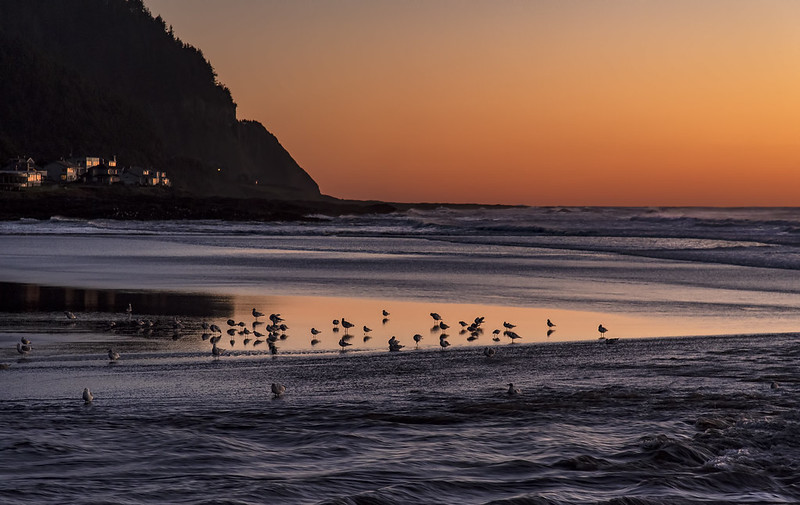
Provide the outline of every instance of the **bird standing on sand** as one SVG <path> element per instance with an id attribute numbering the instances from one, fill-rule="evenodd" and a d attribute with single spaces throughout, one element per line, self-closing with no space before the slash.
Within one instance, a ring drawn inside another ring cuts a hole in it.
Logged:
<path id="1" fill-rule="evenodd" d="M 508 395 L 513 396 L 521 395 L 521 391 L 519 388 L 515 388 L 512 382 L 507 385 L 509 386 L 507 391 Z"/>
<path id="2" fill-rule="evenodd" d="M 608 331 L 601 323 L 598 327 L 598 330 L 600 334 L 600 338 L 602 339 L 605 338 L 604 334 Z"/>
<path id="3" fill-rule="evenodd" d="M 255 309 L 257 308 L 253 308 L 252 311 L 252 316 L 257 319 L 261 317 L 264 317 L 265 314 L 260 312 Z"/>
<path id="4" fill-rule="evenodd" d="M 82 397 L 86 405 L 90 404 L 93 400 L 93 396 L 89 389 L 85 387 L 82 393 Z"/>
<path id="5" fill-rule="evenodd" d="M 365 325 L 363 327 L 363 332 L 364 332 L 366 336 L 366 334 L 372 331 L 372 329 L 371 329 Z"/>
<path id="6" fill-rule="evenodd" d="M 108 351 L 108 357 L 110 361 L 117 361 L 120 357 L 120 353 L 116 352 L 111 348 L 109 348 Z"/>
<path id="7" fill-rule="evenodd" d="M 382 309 L 382 313 L 383 317 L 388 317 L 390 314 L 390 312 L 389 312 L 384 309 L 383 311 Z"/>
<path id="8" fill-rule="evenodd" d="M 413 339 L 418 347 L 420 341 L 423 337 L 419 334 L 415 334 L 414 336 L 413 334 Z"/>
<path id="9" fill-rule="evenodd" d="M 503 322 L 503 325 L 505 328 L 510 330 L 516 327 L 516 325 L 507 322 Z"/>
<path id="10" fill-rule="evenodd" d="M 286 388 L 283 384 L 279 383 L 272 383 L 271 386 L 271 390 L 275 398 L 281 397 L 285 392 Z"/>
<path id="11" fill-rule="evenodd" d="M 348 346 L 352 345 L 352 344 L 346 341 L 344 337 L 339 340 L 339 344 L 343 350 Z"/>
<path id="12" fill-rule="evenodd" d="M 442 319 L 440 315 L 437 313 L 433 312 L 429 314 L 433 319 L 436 322 L 441 321 Z"/>
<path id="13" fill-rule="evenodd" d="M 315 336 L 321 333 L 321 331 L 316 329 L 312 327 L 310 331 L 313 336 Z"/>
<path id="14" fill-rule="evenodd" d="M 552 323 L 550 319 L 547 319 L 546 323 L 549 329 L 550 328 L 553 328 L 557 325 L 553 323 Z"/>

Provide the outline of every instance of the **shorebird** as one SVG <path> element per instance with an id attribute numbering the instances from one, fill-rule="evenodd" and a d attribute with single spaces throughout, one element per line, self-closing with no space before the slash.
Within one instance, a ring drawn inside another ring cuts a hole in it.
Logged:
<path id="1" fill-rule="evenodd" d="M 17 343 L 17 350 L 20 355 L 25 356 L 32 350 L 31 344 L 27 344 Z"/>
<path id="2" fill-rule="evenodd" d="M 509 330 L 505 332 L 505 335 L 512 339 L 512 343 L 515 342 L 516 339 L 521 338 L 517 333 Z"/>
<path id="3" fill-rule="evenodd" d="M 86 405 L 90 404 L 93 400 L 93 396 L 89 389 L 85 387 L 82 393 L 82 397 Z"/>
<path id="4" fill-rule="evenodd" d="M 508 384 L 509 387 L 507 393 L 512 396 L 521 395 L 521 390 L 518 388 L 514 388 L 513 382 Z"/>
<path id="5" fill-rule="evenodd" d="M 547 323 L 548 328 L 552 328 L 556 326 L 556 324 L 552 323 L 550 319 L 547 319 L 546 325 Z"/>
<path id="6" fill-rule="evenodd" d="M 436 322 L 441 321 L 442 319 L 440 315 L 437 313 L 433 312 L 429 314 L 433 319 Z"/>
<path id="7" fill-rule="evenodd" d="M 382 313 L 383 317 L 388 317 L 390 314 L 390 312 L 389 312 L 384 309 L 383 311 L 382 309 Z"/>
<path id="8" fill-rule="evenodd" d="M 389 346 L 389 351 L 392 352 L 396 352 L 403 348 L 404 346 L 399 343 L 395 336 L 393 336 L 388 340 Z"/>
<path id="9" fill-rule="evenodd" d="M 463 321 L 459 321 L 459 325 L 465 328 L 466 327 L 468 326 L 468 322 L 467 324 L 466 322 L 462 320 Z"/>
<path id="10" fill-rule="evenodd" d="M 253 308 L 252 311 L 252 316 L 257 319 L 261 317 L 265 317 L 263 316 L 266 315 L 256 310 L 256 308 Z"/>
<path id="11" fill-rule="evenodd" d="M 353 345 L 352 344 L 348 342 L 343 338 L 342 337 L 339 341 L 339 344 L 342 348 L 343 351 L 347 346 Z"/>
<path id="12" fill-rule="evenodd" d="M 365 325 L 364 324 L 363 329 L 364 333 L 366 334 L 372 331 L 372 330 Z"/>
<path id="13" fill-rule="evenodd" d="M 232 327 L 237 325 L 236 321 L 234 319 L 229 319 L 226 321 L 228 325 Z"/>
<path id="14" fill-rule="evenodd" d="M 413 339 L 417 345 L 418 348 L 418 346 L 420 341 L 423 337 L 419 334 L 415 334 L 414 336 L 413 334 Z"/>
<path id="15" fill-rule="evenodd" d="M 213 357 L 217 358 L 222 355 L 224 354 L 225 350 L 218 347 L 217 346 L 215 341 L 212 345 L 212 350 L 211 352 Z"/>
<path id="16" fill-rule="evenodd" d="M 445 323 L 446 322 L 440 321 L 439 324 L 439 328 L 443 330 L 445 330 L 449 328 L 450 326 Z"/>
<path id="17" fill-rule="evenodd" d="M 608 330 L 601 324 L 598 326 L 598 330 L 601 336 L 600 337 L 601 339 L 605 338 L 604 335 Z"/>
<path id="18" fill-rule="evenodd" d="M 312 335 L 316 336 L 317 335 L 321 333 L 321 331 L 316 329 L 312 327 L 310 331 Z"/>
<path id="19" fill-rule="evenodd" d="M 281 397 L 285 392 L 286 388 L 283 384 L 279 383 L 272 383 L 271 388 L 271 390 L 275 398 Z"/>
<path id="20" fill-rule="evenodd" d="M 440 345 L 442 349 L 444 349 L 449 346 L 450 346 L 450 343 L 444 338 L 440 338 Z"/>
<path id="21" fill-rule="evenodd" d="M 113 362 L 118 360 L 120 358 L 120 354 L 117 352 L 115 352 L 112 348 L 108 348 L 108 356 L 109 360 Z"/>
<path id="22" fill-rule="evenodd" d="M 485 347 L 483 352 L 486 357 L 491 358 L 495 355 L 496 352 L 495 349 L 489 347 Z"/>
<path id="23" fill-rule="evenodd" d="M 64 313 L 67 318 L 68 319 L 72 320 L 77 319 L 77 318 L 74 313 L 73 313 L 70 311 L 64 311 Z"/>
<path id="24" fill-rule="evenodd" d="M 348 321 L 346 321 L 343 317 L 341 320 L 341 324 L 344 329 L 346 334 L 350 328 L 354 327 L 354 324 Z"/>
<path id="25" fill-rule="evenodd" d="M 507 322 L 503 322 L 503 326 L 507 329 L 512 329 L 516 327 L 516 325 Z"/>

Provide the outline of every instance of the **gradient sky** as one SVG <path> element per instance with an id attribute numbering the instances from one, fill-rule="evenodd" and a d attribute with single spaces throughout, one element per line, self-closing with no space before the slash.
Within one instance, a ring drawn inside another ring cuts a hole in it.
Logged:
<path id="1" fill-rule="evenodd" d="M 624 1 L 320 0 L 144 0 L 154 16 L 160 14 L 182 40 L 200 48 L 237 101 L 239 119 L 257 119 L 274 134 L 326 194 L 346 198 L 410 202 L 434 201 L 556 205 L 800 205 L 800 2 L 761 0 Z"/>

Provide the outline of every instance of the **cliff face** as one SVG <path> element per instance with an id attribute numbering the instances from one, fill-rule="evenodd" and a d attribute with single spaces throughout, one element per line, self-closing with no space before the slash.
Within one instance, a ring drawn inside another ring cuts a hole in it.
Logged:
<path id="1" fill-rule="evenodd" d="M 0 159 L 23 154 L 42 161 L 72 155 L 117 156 L 120 163 L 148 165 L 168 171 L 176 188 L 202 195 L 282 196 L 292 198 L 318 198 L 318 185 L 262 125 L 254 121 L 237 121 L 235 104 L 228 89 L 217 81 L 216 73 L 199 50 L 180 41 L 161 17 L 154 18 L 140 0 L 78 0 L 66 2 L 45 0 L 0 0 Z"/>

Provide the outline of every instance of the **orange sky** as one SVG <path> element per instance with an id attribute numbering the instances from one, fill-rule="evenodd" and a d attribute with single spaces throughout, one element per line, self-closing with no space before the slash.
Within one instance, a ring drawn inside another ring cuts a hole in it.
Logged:
<path id="1" fill-rule="evenodd" d="M 763 0 L 674 1 L 511 1 L 433 0 L 428 2 L 372 0 L 144 0 L 154 15 L 160 14 L 181 39 L 200 48 L 237 101 L 239 118 L 260 120 L 328 194 L 344 198 L 413 202 L 430 201 L 560 205 L 800 205 L 800 2 Z"/>

